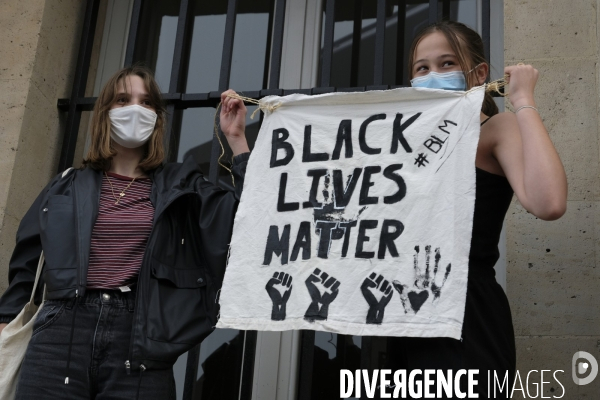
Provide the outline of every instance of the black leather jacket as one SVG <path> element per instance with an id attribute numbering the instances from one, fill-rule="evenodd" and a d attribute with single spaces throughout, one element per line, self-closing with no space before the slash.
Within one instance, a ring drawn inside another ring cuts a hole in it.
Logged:
<path id="1" fill-rule="evenodd" d="M 213 330 L 218 314 L 217 293 L 222 283 L 235 213 L 241 192 L 249 152 L 234 158 L 235 193 L 221 189 L 205 180 L 191 156 L 182 163 L 167 164 L 149 174 L 152 181 L 151 201 L 155 209 L 153 228 L 148 241 L 137 285 L 137 298 L 130 347 L 131 368 L 137 369 L 142 362 L 146 368 L 166 368 L 173 364 L 178 356 L 197 344 Z M 102 173 L 90 168 L 71 170 L 65 176 L 59 175 L 53 179 L 37 198 L 22 220 L 17 233 L 17 241 L 9 266 L 9 287 L 0 299 L 0 322 L 8 322 L 18 314 L 30 297 L 40 252 L 44 249 L 45 263 L 42 277 L 47 289 L 47 299 L 73 298 L 85 294 L 92 231 L 98 212 Z"/>

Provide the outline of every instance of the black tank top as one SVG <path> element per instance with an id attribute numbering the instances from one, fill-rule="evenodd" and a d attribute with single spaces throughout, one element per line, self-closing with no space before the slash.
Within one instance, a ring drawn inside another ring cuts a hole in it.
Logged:
<path id="1" fill-rule="evenodd" d="M 476 168 L 476 194 L 471 245 L 469 260 L 469 275 L 482 275 L 495 276 L 494 266 L 499 257 L 498 243 L 500 238 L 503 222 L 513 196 L 513 191 L 506 177 L 498 175 Z M 489 120 L 488 118 L 481 125 Z"/>
<path id="2" fill-rule="evenodd" d="M 476 168 L 476 196 L 473 223 L 471 246 L 469 258 L 469 271 L 477 274 L 481 273 L 494 275 L 494 266 L 499 257 L 498 244 L 504 219 L 513 195 L 513 191 L 508 181 L 505 177 Z"/>

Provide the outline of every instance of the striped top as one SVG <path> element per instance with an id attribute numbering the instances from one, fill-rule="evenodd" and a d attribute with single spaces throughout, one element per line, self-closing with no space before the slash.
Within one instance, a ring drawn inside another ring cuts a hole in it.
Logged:
<path id="1" fill-rule="evenodd" d="M 151 232 L 154 215 L 154 208 L 150 200 L 152 181 L 148 178 L 137 179 L 127 188 L 133 179 L 112 173 L 103 176 L 100 196 L 99 213 L 92 232 L 89 265 L 87 281 L 87 289 L 114 289 L 135 283 L 141 266 L 148 238 Z M 116 205 L 116 198 L 126 188 L 125 194 Z"/>

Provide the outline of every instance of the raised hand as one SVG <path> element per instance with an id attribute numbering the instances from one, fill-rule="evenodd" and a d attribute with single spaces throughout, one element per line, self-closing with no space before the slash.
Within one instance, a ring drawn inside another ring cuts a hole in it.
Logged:
<path id="1" fill-rule="evenodd" d="M 277 321 L 285 320 L 286 315 L 286 304 L 290 296 L 292 289 L 292 278 L 289 274 L 282 272 L 275 272 L 272 278 L 267 283 L 265 287 L 273 303 L 271 319 Z"/>
<path id="2" fill-rule="evenodd" d="M 248 152 L 249 150 L 245 135 L 246 118 L 247 110 L 242 100 L 227 96 L 236 92 L 230 89 L 221 94 L 221 104 L 219 120 L 219 125 L 229 144 L 235 156 L 244 152 Z"/>
<path id="3" fill-rule="evenodd" d="M 534 93 L 534 89 L 538 79 L 539 73 L 537 69 L 530 65 L 518 64 L 520 65 L 509 66 L 505 68 L 505 74 L 508 75 L 508 98 L 515 109 L 523 105 L 535 106 Z"/>
<path id="4" fill-rule="evenodd" d="M 372 273 L 369 277 L 365 278 L 361 286 L 362 293 L 369 306 L 369 310 L 367 314 L 366 321 L 367 324 L 381 324 L 384 316 L 384 310 L 392 298 L 393 292 L 392 287 L 387 280 L 384 279 L 382 275 L 377 275 L 376 273 Z M 381 292 L 383 296 L 378 301 L 373 292 L 377 291 L 377 290 Z"/>
<path id="5" fill-rule="evenodd" d="M 419 259 L 420 247 L 415 245 L 414 266 L 415 279 L 412 286 L 406 285 L 396 280 L 393 282 L 393 286 L 399 293 L 402 304 L 406 313 L 410 312 L 416 314 L 422 306 L 432 295 L 433 297 L 432 301 L 437 300 L 440 296 L 444 285 L 451 271 L 451 263 L 448 264 L 443 275 L 442 282 L 439 282 L 440 278 L 438 275 L 439 268 L 439 264 L 441 257 L 439 248 L 435 248 L 435 262 L 432 274 L 430 270 L 430 263 L 431 245 L 425 246 L 425 267 L 424 272 L 419 265 Z"/>
<path id="6" fill-rule="evenodd" d="M 312 301 L 305 313 L 305 319 L 309 321 L 322 320 L 326 320 L 327 318 L 329 305 L 334 301 L 338 294 L 340 282 L 335 278 L 330 276 L 325 272 L 321 272 L 317 267 L 313 272 L 306 280 L 305 283 L 311 297 Z M 320 283 L 323 287 L 322 292 L 316 285 Z"/>

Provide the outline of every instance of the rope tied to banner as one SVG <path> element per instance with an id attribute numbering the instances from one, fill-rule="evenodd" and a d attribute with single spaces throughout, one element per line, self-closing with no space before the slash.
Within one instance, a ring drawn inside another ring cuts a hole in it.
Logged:
<path id="1" fill-rule="evenodd" d="M 483 85 L 486 92 L 491 92 L 493 91 L 499 94 L 500 96 L 505 97 L 509 95 L 509 93 L 505 93 L 504 89 L 509 83 L 510 74 L 505 74 L 503 77 Z M 465 93 L 465 94 L 478 89 L 481 87 L 475 87 Z M 520 61 L 516 66 L 521 66 L 526 65 Z"/>
<path id="2" fill-rule="evenodd" d="M 507 74 L 503 77 L 480 86 L 476 86 L 465 92 L 464 95 L 472 92 L 484 88 L 486 93 L 493 92 L 497 93 L 503 97 L 508 96 L 508 94 L 504 92 L 504 88 L 508 85 L 508 81 L 509 75 Z"/>
<path id="3" fill-rule="evenodd" d="M 243 96 L 236 94 L 231 93 L 226 96 L 228 97 L 241 100 L 244 102 L 254 104 L 258 106 L 255 111 L 251 114 L 250 119 L 253 119 L 257 112 L 261 110 L 266 113 L 267 112 L 271 113 L 281 106 L 281 103 L 279 102 L 275 104 L 267 104 L 263 103 L 259 100 Z M 233 177 L 232 169 L 228 167 L 222 163 L 222 159 L 225 155 L 225 151 L 223 143 L 221 137 L 219 133 L 219 124 L 217 121 L 217 119 L 220 114 L 220 110 L 222 103 L 220 102 L 216 109 L 214 120 L 214 134 L 217 138 L 219 142 L 221 148 L 221 152 L 218 159 L 218 164 L 230 173 L 233 185 L 235 185 L 234 175 Z"/>
<path id="4" fill-rule="evenodd" d="M 493 91 L 497 93 L 501 96 L 503 97 L 507 95 L 504 91 L 505 90 L 502 89 L 508 85 L 508 75 L 503 76 L 505 77 L 490 82 L 485 85 L 486 87 L 486 92 L 491 92 Z"/>
<path id="5" fill-rule="evenodd" d="M 237 94 L 228 94 L 227 97 L 241 100 L 248 103 L 254 104 L 258 106 L 256 110 L 251 114 L 250 119 L 254 119 L 255 114 L 260 110 L 264 112 L 272 112 L 281 106 L 281 102 L 274 104 L 267 104 L 263 103 L 259 100 L 243 96 Z"/>

